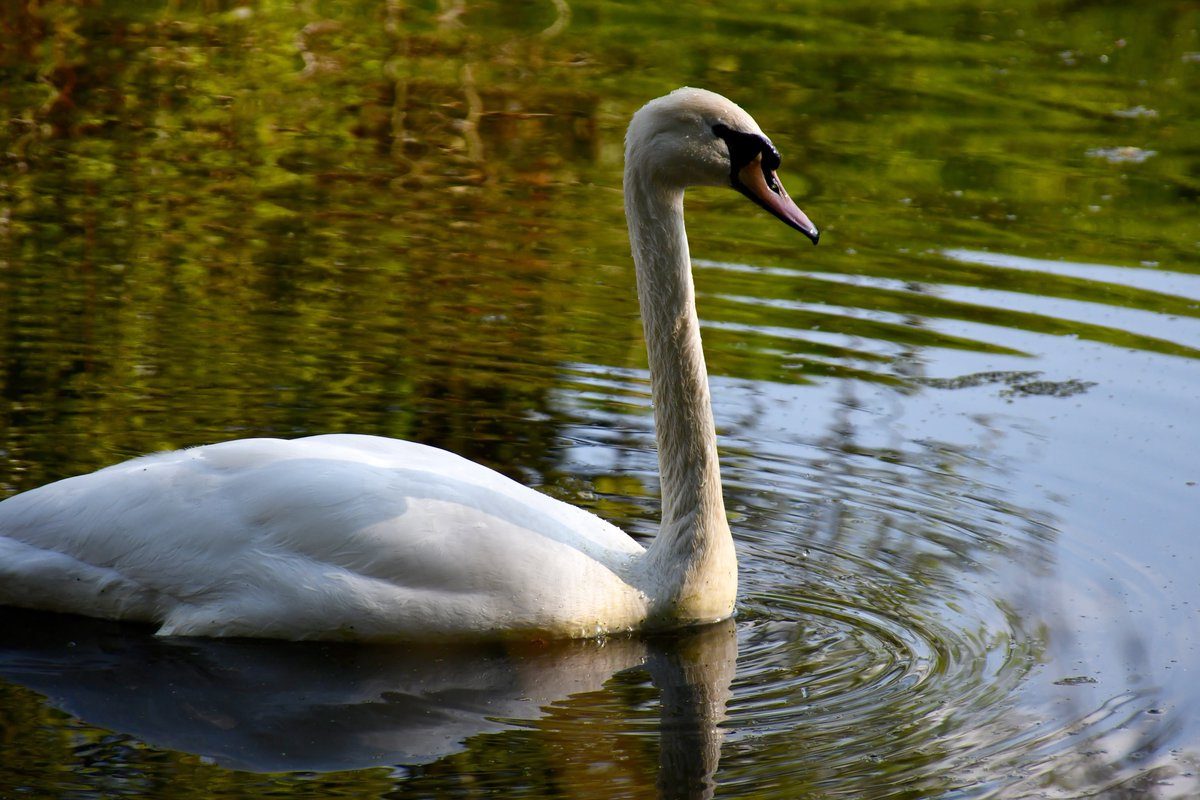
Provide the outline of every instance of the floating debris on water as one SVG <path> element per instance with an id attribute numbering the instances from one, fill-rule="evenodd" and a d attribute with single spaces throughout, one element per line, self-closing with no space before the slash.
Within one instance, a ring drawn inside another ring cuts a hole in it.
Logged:
<path id="1" fill-rule="evenodd" d="M 957 389 L 972 388 L 992 384 L 1003 384 L 1007 386 L 999 394 L 1004 397 L 1032 396 L 1070 397 L 1085 392 L 1097 383 L 1073 379 L 1062 381 L 1039 380 L 1041 373 L 1034 371 L 992 371 L 970 374 L 953 378 L 914 378 L 914 382 L 930 388 L 939 389 Z"/>
<path id="2" fill-rule="evenodd" d="M 955 389 L 972 388 L 988 384 L 1003 383 L 1009 385 L 1032 381 L 1042 374 L 1036 371 L 990 371 L 970 374 L 953 378 L 915 378 L 916 382 L 931 388 L 942 389 Z"/>
<path id="3" fill-rule="evenodd" d="M 1087 676 L 1074 676 L 1061 679 L 1054 682 L 1054 685 L 1067 686 L 1086 684 L 1095 684 L 1099 682 L 1095 679 Z"/>
<path id="4" fill-rule="evenodd" d="M 1002 391 L 1001 396 L 1011 397 L 1019 395 L 1026 396 L 1070 397 L 1085 392 L 1097 384 L 1094 382 L 1071 379 L 1058 382 L 1050 381 L 1035 381 L 1011 384 L 1009 388 Z"/>
<path id="5" fill-rule="evenodd" d="M 1158 153 L 1157 151 L 1144 149 L 1132 146 L 1122 146 L 1109 148 L 1094 148 L 1087 151 L 1088 157 L 1102 158 L 1112 163 L 1141 163 Z"/>

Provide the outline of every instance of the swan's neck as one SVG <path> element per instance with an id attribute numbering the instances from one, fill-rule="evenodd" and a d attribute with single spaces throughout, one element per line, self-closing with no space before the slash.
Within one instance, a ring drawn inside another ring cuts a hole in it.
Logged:
<path id="1" fill-rule="evenodd" d="M 676 622 L 682 619 L 698 622 L 725 618 L 732 613 L 736 589 L 736 559 L 723 503 L 711 401 L 696 309 L 688 244 L 684 226 L 682 190 L 660 188 L 634 165 L 626 170 L 625 202 L 650 369 L 661 480 L 662 524 L 646 558 L 647 569 L 662 593 L 662 612 Z"/>

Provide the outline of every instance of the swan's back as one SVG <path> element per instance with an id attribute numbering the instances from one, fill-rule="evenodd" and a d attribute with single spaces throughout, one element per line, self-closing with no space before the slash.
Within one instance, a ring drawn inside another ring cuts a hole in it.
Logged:
<path id="1" fill-rule="evenodd" d="M 633 624 L 647 612 L 631 566 L 643 549 L 617 528 L 584 511 L 552 499 L 458 456 L 419 444 L 370 436 L 328 435 L 295 440 L 250 439 L 143 457 L 27 492 L 0 503 L 0 603 L 152 622 L 165 634 L 369 638 L 452 635 L 588 635 Z"/>

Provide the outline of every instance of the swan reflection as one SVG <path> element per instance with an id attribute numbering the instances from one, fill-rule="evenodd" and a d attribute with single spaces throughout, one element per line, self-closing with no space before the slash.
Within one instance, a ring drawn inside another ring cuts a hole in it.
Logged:
<path id="1" fill-rule="evenodd" d="M 737 641 L 733 622 L 663 636 L 530 644 L 448 645 L 376 645 L 164 638 L 152 636 L 146 628 L 8 609 L 0 610 L 0 677 L 46 696 L 49 703 L 92 725 L 128 734 L 153 746 L 205 756 L 224 767 L 257 772 L 320 772 L 400 765 L 426 765 L 471 746 L 472 737 L 522 727 L 537 727 L 553 738 L 556 750 L 592 752 L 598 738 L 628 729 L 637 701 L 605 686 L 619 675 L 623 684 L 646 672 L 659 694 L 660 792 L 669 797 L 710 797 L 721 744 L 720 728 L 736 663 Z"/>

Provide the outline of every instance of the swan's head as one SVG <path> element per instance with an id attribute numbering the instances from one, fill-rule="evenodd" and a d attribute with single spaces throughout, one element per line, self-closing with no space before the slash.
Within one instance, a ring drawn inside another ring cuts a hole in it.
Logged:
<path id="1" fill-rule="evenodd" d="M 680 189 L 695 185 L 732 187 L 817 244 L 819 231 L 785 191 L 776 173 L 781 156 L 751 116 L 737 105 L 720 95 L 703 89 L 683 88 L 645 104 L 632 118 L 626 137 L 626 180 L 635 175 L 665 188 Z"/>

